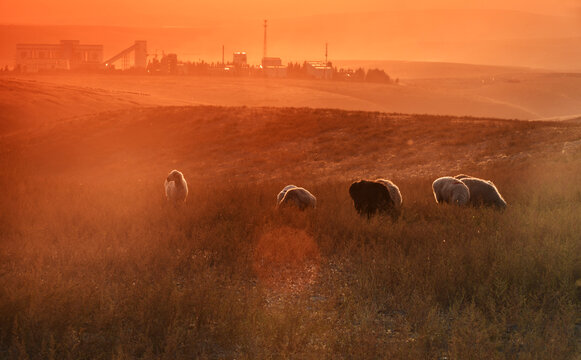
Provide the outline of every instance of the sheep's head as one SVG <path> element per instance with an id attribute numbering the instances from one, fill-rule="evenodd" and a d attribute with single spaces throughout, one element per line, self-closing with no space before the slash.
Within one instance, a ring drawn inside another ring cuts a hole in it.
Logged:
<path id="1" fill-rule="evenodd" d="M 169 182 L 173 181 L 177 183 L 179 182 L 183 179 L 183 175 L 180 171 L 176 170 L 172 170 L 169 174 L 166 180 Z"/>

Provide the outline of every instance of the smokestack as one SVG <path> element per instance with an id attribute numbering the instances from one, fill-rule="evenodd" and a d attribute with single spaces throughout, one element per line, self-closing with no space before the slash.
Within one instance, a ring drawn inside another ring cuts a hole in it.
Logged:
<path id="1" fill-rule="evenodd" d="M 264 36 L 263 53 L 263 58 L 266 58 L 267 54 L 267 20 L 264 20 Z"/>
<path id="2" fill-rule="evenodd" d="M 224 50 L 224 44 L 222 47 L 222 65 L 226 64 L 225 63 Z"/>
<path id="3" fill-rule="evenodd" d="M 328 44 L 326 41 L 325 48 L 325 79 L 327 79 L 327 68 L 329 63 L 328 62 Z"/>

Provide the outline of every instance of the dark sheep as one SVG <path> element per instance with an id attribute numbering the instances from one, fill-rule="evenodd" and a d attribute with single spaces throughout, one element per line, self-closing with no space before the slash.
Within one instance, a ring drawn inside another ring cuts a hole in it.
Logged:
<path id="1" fill-rule="evenodd" d="M 353 201 L 355 209 L 360 215 L 364 215 L 369 218 L 378 213 L 384 213 L 396 218 L 400 215 L 401 211 L 402 198 L 398 188 L 389 180 L 380 179 L 375 181 L 366 180 L 362 180 L 352 183 L 349 189 L 349 193 Z"/>

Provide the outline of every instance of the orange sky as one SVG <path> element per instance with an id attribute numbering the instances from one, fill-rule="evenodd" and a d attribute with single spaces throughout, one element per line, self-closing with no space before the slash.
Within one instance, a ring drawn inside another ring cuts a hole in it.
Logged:
<path id="1" fill-rule="evenodd" d="M 173 0 L 106 0 L 92 1 L 66 0 L 24 0 L 12 1 L 2 0 L 0 4 L 0 24 L 73 25 L 163 26 L 197 26 L 223 22 L 238 18 L 254 19 L 271 18 L 269 19 L 333 13 L 368 12 L 408 9 L 480 9 L 507 9 L 555 15 L 580 15 L 581 0 L 479 0 L 475 1 L 457 0 L 411 0 L 407 1 L 395 0 L 361 0 L 357 1 L 337 0 L 330 2 L 306 0 L 257 0 L 235 1 L 229 0 L 195 1 Z"/>

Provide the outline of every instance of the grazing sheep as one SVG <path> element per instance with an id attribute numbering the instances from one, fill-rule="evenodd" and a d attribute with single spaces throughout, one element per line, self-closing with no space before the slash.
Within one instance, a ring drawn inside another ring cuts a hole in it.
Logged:
<path id="1" fill-rule="evenodd" d="M 501 209 L 506 208 L 507 204 L 492 181 L 489 181 L 478 178 L 472 177 L 466 175 L 457 175 L 456 179 L 461 176 L 461 180 L 468 188 L 470 192 L 470 205 L 477 206 L 483 205 L 488 206 L 495 206 Z"/>
<path id="2" fill-rule="evenodd" d="M 401 194 L 397 186 L 388 180 L 382 179 L 375 180 L 377 181 L 362 180 L 352 183 L 349 189 L 349 194 L 353 200 L 356 211 L 361 215 L 365 215 L 369 218 L 378 212 L 388 213 L 394 218 L 400 216 L 402 200 Z"/>
<path id="3" fill-rule="evenodd" d="M 172 170 L 167 177 L 164 184 L 166 196 L 167 200 L 176 203 L 181 202 L 185 202 L 188 194 L 188 189 L 186 181 L 183 175 L 180 171 L 176 170 Z"/>
<path id="4" fill-rule="evenodd" d="M 277 198 L 280 198 L 277 203 L 277 207 L 281 207 L 291 205 L 297 206 L 296 207 L 301 210 L 304 210 L 309 207 L 316 208 L 316 197 L 307 190 L 303 188 L 292 185 L 288 185 L 280 192 Z"/>
<path id="5" fill-rule="evenodd" d="M 433 182 L 432 187 L 435 198 L 437 203 L 444 203 L 442 202 L 463 206 L 468 204 L 470 200 L 470 189 L 461 181 L 452 177 L 440 177 Z"/>

